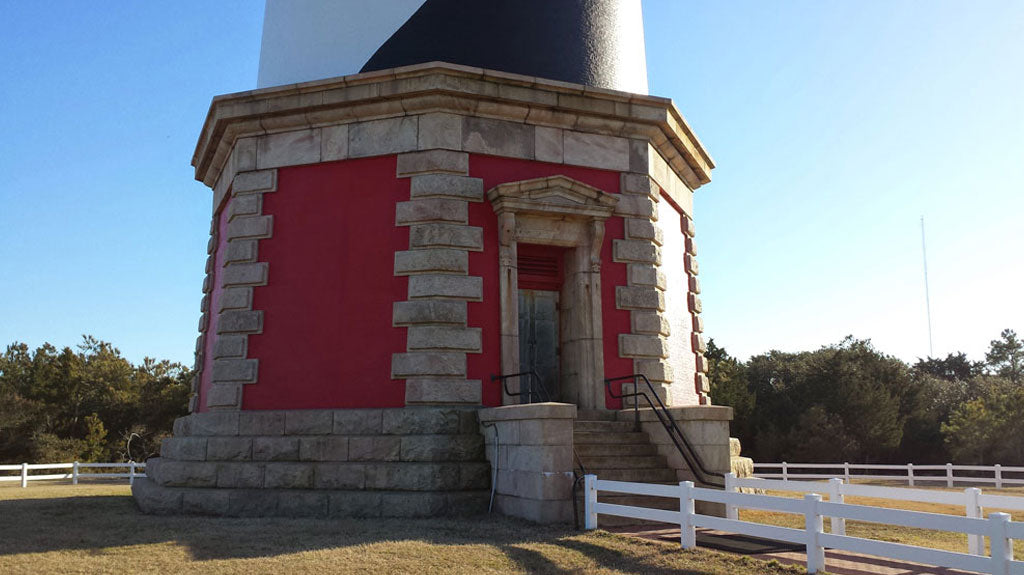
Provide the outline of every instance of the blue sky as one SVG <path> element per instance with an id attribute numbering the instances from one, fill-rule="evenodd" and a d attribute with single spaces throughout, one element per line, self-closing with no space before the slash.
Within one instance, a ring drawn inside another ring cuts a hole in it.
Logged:
<path id="1" fill-rule="evenodd" d="M 850 334 L 872 339 L 881 350 L 911 361 L 928 353 L 919 218 L 926 216 L 935 355 L 962 349 L 977 360 L 1003 327 L 1024 332 L 1024 230 L 1024 4 L 1017 2 L 736 2 L 645 0 L 651 94 L 672 97 L 717 161 L 712 183 L 697 191 L 695 207 L 707 334 L 741 358 L 771 349 L 812 349 Z M 146 3 L 27 2 L 0 0 L 6 30 L 0 41 L 0 343 L 74 345 L 84 332 L 112 342 L 134 361 L 150 356 L 192 363 L 209 220 L 209 191 L 195 180 L 189 161 L 210 100 L 216 94 L 252 89 L 257 81 L 262 1 Z"/>

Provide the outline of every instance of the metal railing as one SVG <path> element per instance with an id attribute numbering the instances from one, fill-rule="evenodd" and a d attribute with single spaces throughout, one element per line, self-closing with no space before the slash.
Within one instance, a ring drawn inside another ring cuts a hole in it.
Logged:
<path id="1" fill-rule="evenodd" d="M 634 398 L 633 404 L 636 430 L 640 430 L 639 398 L 643 398 L 656 416 L 682 457 L 693 473 L 698 483 L 716 487 L 725 488 L 724 474 L 708 470 L 700 456 L 686 438 L 680 428 L 646 376 L 642 374 L 632 374 L 630 375 L 604 379 L 607 392 L 614 398 L 621 399 L 629 397 Z M 611 383 L 633 380 L 633 393 L 621 393 L 616 395 L 612 389 Z M 649 394 L 641 389 L 639 383 L 640 379 L 646 384 Z"/>
<path id="2" fill-rule="evenodd" d="M 506 395 L 513 396 L 521 396 L 525 394 L 527 397 L 527 403 L 544 402 L 548 402 L 552 400 L 550 394 L 544 385 L 536 371 L 531 370 L 513 374 L 501 375 L 491 375 L 491 381 L 501 381 L 503 389 Z M 508 388 L 508 381 L 513 378 L 517 378 L 520 383 L 520 388 L 517 392 Z M 522 388 L 522 378 L 527 375 L 527 388 L 524 392 Z"/>

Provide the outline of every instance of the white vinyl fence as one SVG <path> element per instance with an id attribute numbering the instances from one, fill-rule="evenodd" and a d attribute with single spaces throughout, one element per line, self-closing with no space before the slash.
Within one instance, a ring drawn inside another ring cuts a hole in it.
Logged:
<path id="1" fill-rule="evenodd" d="M 117 463 L 82 463 L 78 462 L 46 464 L 30 464 L 26 463 L 10 465 L 0 465 L 0 473 L 4 472 L 17 471 L 18 475 L 6 475 L 0 474 L 0 482 L 7 482 L 20 481 L 22 489 L 27 487 L 29 481 L 56 480 L 70 480 L 73 485 L 77 485 L 80 479 L 100 479 L 127 478 L 132 486 L 135 478 L 145 476 L 145 463 L 130 462 Z M 52 471 L 58 469 L 59 473 L 39 474 L 32 474 L 28 472 L 41 470 Z M 84 471 L 82 470 L 121 469 L 126 471 L 106 472 Z"/>
<path id="2" fill-rule="evenodd" d="M 979 488 L 967 488 L 959 492 L 865 485 L 844 483 L 842 479 L 832 478 L 828 482 L 790 481 L 750 478 L 737 478 L 731 472 L 725 476 L 725 490 L 731 492 L 746 488 L 774 491 L 804 493 L 827 493 L 830 502 L 843 503 L 846 496 L 854 496 L 912 502 L 945 504 L 964 508 L 964 517 L 984 518 L 983 508 L 990 508 L 1024 512 L 1024 497 L 984 494 Z M 984 548 L 983 535 L 969 535 L 968 540 L 969 554 L 981 555 Z M 846 535 L 846 523 L 843 517 L 831 517 L 831 533 L 841 535 Z M 727 504 L 727 518 L 738 519 L 738 509 Z"/>
<path id="3" fill-rule="evenodd" d="M 927 483 L 945 483 L 947 487 L 953 487 L 955 483 L 975 483 L 992 485 L 998 488 L 1020 485 L 1024 485 L 1024 467 L 968 465 L 956 465 L 949 463 L 943 465 L 885 464 L 817 463 L 754 463 L 754 476 L 767 479 L 798 480 L 825 480 L 835 477 L 842 477 L 848 484 L 852 479 L 904 481 L 910 486 Z"/>
<path id="4" fill-rule="evenodd" d="M 996 575 L 1024 575 L 1024 562 L 1013 560 L 1013 539 L 1024 539 L 1024 523 L 1013 522 L 1007 513 L 992 513 L 987 519 L 864 506 L 822 500 L 819 494 L 808 494 L 801 499 L 742 493 L 694 487 L 693 482 L 682 482 L 677 485 L 648 484 L 603 480 L 589 474 L 585 478 L 585 526 L 589 529 L 597 529 L 599 515 L 610 515 L 679 525 L 682 548 L 696 547 L 696 527 L 705 528 L 792 543 L 806 546 L 808 574 L 825 571 L 825 547 L 880 557 Z M 829 517 L 990 537 L 991 556 L 967 554 L 847 536 L 839 533 L 825 533 L 823 519 Z M 804 516 L 804 529 L 796 529 L 704 515 L 695 513 L 695 500 L 719 503 L 728 506 L 796 514 Z M 598 502 L 599 491 L 670 498 L 679 500 L 679 511 L 628 506 Z"/>

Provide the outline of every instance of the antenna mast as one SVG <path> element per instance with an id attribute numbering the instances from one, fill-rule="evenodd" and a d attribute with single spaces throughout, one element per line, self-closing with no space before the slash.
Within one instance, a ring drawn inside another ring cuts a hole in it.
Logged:
<path id="1" fill-rule="evenodd" d="M 929 359 L 933 356 L 932 322 L 931 318 L 929 290 L 925 232 L 925 225 L 924 216 L 922 215 L 920 220 L 921 226 L 922 250 L 924 277 L 926 301 L 926 305 L 928 328 L 929 350 Z"/>

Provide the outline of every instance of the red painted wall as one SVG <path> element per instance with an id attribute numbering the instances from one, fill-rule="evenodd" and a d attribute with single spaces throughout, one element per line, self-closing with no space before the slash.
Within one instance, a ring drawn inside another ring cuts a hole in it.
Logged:
<path id="1" fill-rule="evenodd" d="M 245 386 L 242 409 L 282 409 L 404 406 L 405 382 L 390 379 L 391 353 L 405 351 L 406 329 L 392 327 L 392 302 L 407 300 L 407 278 L 393 276 L 394 252 L 408 249 L 408 229 L 395 227 L 395 203 L 409 199 L 409 179 L 396 179 L 396 158 L 392 156 L 279 169 L 277 191 L 264 195 L 263 213 L 273 215 L 273 237 L 259 242 L 259 260 L 270 263 L 268 285 L 254 289 L 254 309 L 264 311 L 264 333 L 249 338 L 249 357 L 259 358 L 259 383 Z"/>
<path id="2" fill-rule="evenodd" d="M 273 215 L 273 237 L 259 241 L 259 261 L 269 262 L 269 285 L 254 289 L 254 309 L 264 310 L 264 334 L 249 336 L 249 358 L 259 358 L 259 383 L 244 386 L 243 410 L 364 407 L 398 407 L 404 405 L 405 382 L 390 379 L 391 354 L 405 352 L 406 328 L 392 328 L 392 302 L 407 300 L 408 279 L 393 276 L 394 252 L 408 249 L 408 229 L 395 227 L 395 203 L 409 199 L 409 180 L 396 178 L 396 157 L 390 156 L 279 169 L 277 191 L 264 196 L 263 213 Z M 468 379 L 482 381 L 484 405 L 501 405 L 501 390 L 489 377 L 500 372 L 500 316 L 497 219 L 488 201 L 469 204 L 469 224 L 484 228 L 484 251 L 469 254 L 470 275 L 483 277 L 484 301 L 468 303 L 468 326 L 483 328 L 483 353 L 467 355 Z M 618 193 L 620 180 L 618 172 L 475 155 L 470 157 L 470 176 L 483 178 L 485 190 L 502 183 L 561 174 L 612 193 Z M 612 241 L 623 237 L 622 218 L 611 218 L 607 221 L 602 273 L 606 375 L 631 374 L 633 361 L 618 356 L 618 334 L 630 332 L 630 312 L 615 309 L 615 286 L 626 284 L 626 265 L 612 262 Z M 609 398 L 608 407 L 621 407 Z"/>

